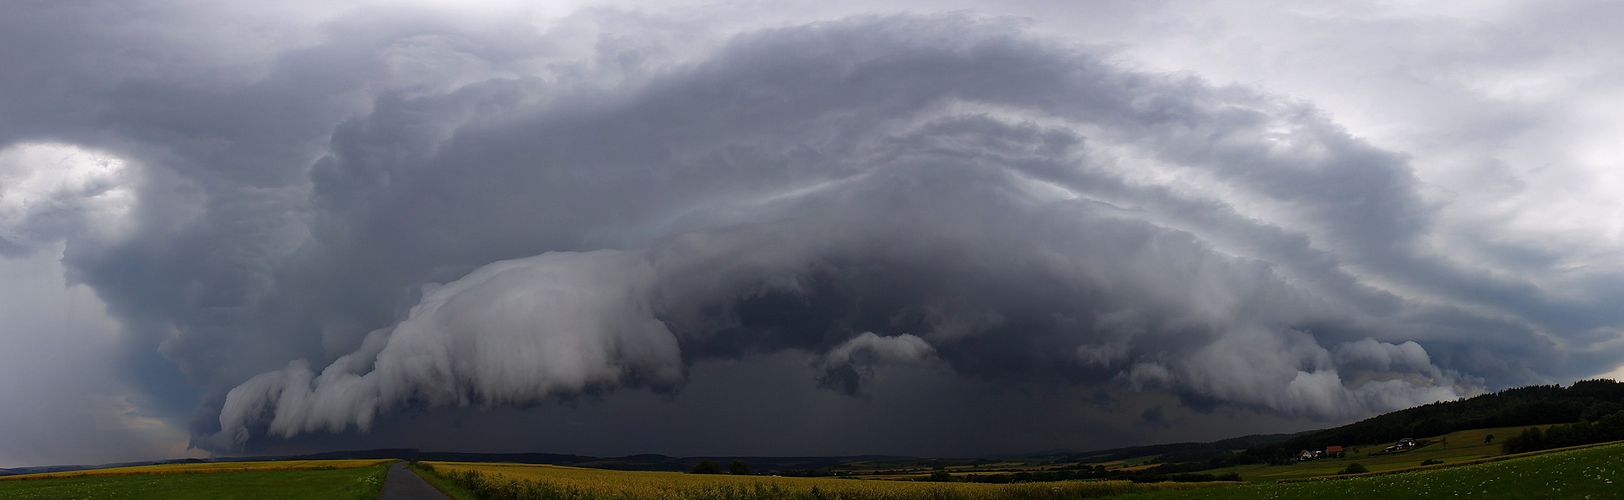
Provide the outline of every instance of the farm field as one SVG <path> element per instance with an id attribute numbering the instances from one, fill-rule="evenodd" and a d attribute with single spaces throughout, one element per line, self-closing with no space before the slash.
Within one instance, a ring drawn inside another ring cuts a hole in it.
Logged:
<path id="1" fill-rule="evenodd" d="M 1356 462 L 1374 472 L 1378 472 L 1417 467 L 1425 460 L 1438 460 L 1447 464 L 1505 455 L 1501 448 L 1501 440 L 1516 435 L 1528 427 L 1509 427 L 1461 431 L 1440 436 L 1426 437 L 1432 444 L 1401 453 L 1381 454 L 1382 445 L 1357 446 L 1343 458 L 1322 459 L 1284 466 L 1272 466 L 1264 464 L 1247 465 L 1203 471 L 1203 473 L 1221 474 L 1231 472 L 1239 473 L 1247 481 L 1272 483 L 1278 480 L 1330 476 Z M 1484 442 L 1487 435 L 1495 435 L 1497 439 L 1489 443 Z"/>
<path id="2" fill-rule="evenodd" d="M 371 466 L 393 461 L 391 460 L 297 460 L 291 461 L 215 462 L 183 463 L 94 469 L 8 476 L 0 476 L 0 481 L 95 476 L 191 474 L 208 473 L 259 471 L 273 470 L 280 471 L 331 469 L 342 469 Z"/>
<path id="3" fill-rule="evenodd" d="M 1350 478 L 1270 484 L 1246 484 L 1222 487 L 1194 492 L 1159 492 L 1126 495 L 1120 498 L 1138 500 L 1225 499 L 1246 500 L 1313 498 L 1357 498 L 1412 499 L 1454 497 L 1522 499 L 1545 498 L 1619 498 L 1624 489 L 1624 444 L 1613 444 L 1454 467 L 1447 467 L 1395 474 L 1373 475 Z"/>
<path id="4" fill-rule="evenodd" d="M 227 464 L 182 464 L 136 467 L 8 477 L 0 481 L 0 498 L 11 500 L 56 500 L 106 498 L 138 500 L 179 499 L 267 500 L 276 499 L 349 500 L 372 500 L 378 496 L 387 467 L 382 461 L 341 461 L 352 464 L 345 468 L 323 461 L 319 464 L 280 462 L 261 462 L 233 463 L 234 467 L 180 467 L 185 466 Z M 298 468 L 276 468 L 290 464 Z M 105 473 L 119 469 L 120 473 Z"/>
<path id="5" fill-rule="evenodd" d="M 606 497 L 634 500 L 649 499 L 720 499 L 741 500 L 838 498 L 844 500 L 984 500 L 1057 498 L 1096 498 L 1137 492 L 1203 489 L 1230 483 L 1134 483 L 1127 481 L 1080 481 L 1018 484 L 938 483 L 899 481 L 758 476 L 700 475 L 671 472 L 616 471 L 544 465 L 430 462 L 429 466 L 441 480 L 435 482 L 443 486 L 446 479 L 470 472 L 479 472 L 482 481 L 499 484 L 538 482 L 542 486 L 530 489 L 535 494 L 523 492 L 524 488 L 510 488 L 512 495 L 502 494 L 496 498 L 583 498 Z M 468 490 L 460 488 L 445 488 L 455 495 L 464 495 Z"/>
<path id="6" fill-rule="evenodd" d="M 1075 465 L 1077 461 L 1048 458 L 1005 458 L 996 460 L 990 459 L 922 459 L 852 462 L 831 468 L 837 475 L 858 476 L 867 479 L 906 479 L 927 477 L 939 467 L 955 476 L 961 476 L 969 474 L 991 474 L 1050 470 Z M 1148 460 L 1153 457 L 1147 457 L 1142 460 Z"/>

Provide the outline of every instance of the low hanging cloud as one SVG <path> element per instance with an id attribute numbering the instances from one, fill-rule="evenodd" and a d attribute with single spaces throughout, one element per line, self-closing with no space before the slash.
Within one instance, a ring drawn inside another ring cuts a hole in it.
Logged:
<path id="1" fill-rule="evenodd" d="M 244 37 L 233 24 L 212 35 L 245 42 L 239 53 L 153 45 L 172 59 L 68 68 L 71 78 L 1 78 L 0 105 L 25 111 L 57 94 L 72 95 L 78 111 L 4 122 L 0 140 L 121 157 L 59 180 L 39 166 L 42 148 L 10 145 L 0 157 L 0 233 L 13 253 L 65 240 L 65 272 L 94 289 L 129 331 L 131 383 L 163 396 L 169 411 L 191 411 L 194 446 L 236 452 L 304 434 L 369 431 L 393 415 L 460 407 L 521 407 L 622 391 L 648 390 L 679 398 L 695 367 L 727 359 L 804 359 L 809 385 L 854 396 L 895 365 L 930 365 L 934 376 L 998 387 L 1116 388 L 1167 394 L 1199 413 L 1227 407 L 1303 422 L 1330 422 L 1569 375 L 1575 359 L 1600 367 L 1624 314 L 1604 302 L 1572 297 L 1435 249 L 1439 209 L 1403 154 L 1373 147 L 1309 104 L 1250 88 L 1125 68 L 1117 53 L 1033 34 L 1019 21 L 968 14 L 852 17 L 746 29 L 641 11 L 596 8 L 536 24 L 521 16 L 462 17 L 430 11 L 365 11 L 287 27 L 281 37 Z M 153 36 L 76 24 L 34 36 L 59 40 L 66 61 L 82 45 L 101 55 Z M 1584 282 L 1605 293 L 1618 276 L 1602 269 Z M 1132 412 L 1164 424 L 1172 420 L 1158 407 Z M 71 82 L 63 89 L 29 86 L 35 80 Z M 41 3 L 29 15 L 55 19 Z"/>
<path id="2" fill-rule="evenodd" d="M 814 364 L 823 370 L 818 379 L 819 386 L 836 390 L 846 394 L 858 394 L 864 380 L 873 376 L 873 367 L 877 365 L 908 364 L 921 364 L 935 359 L 935 350 L 924 340 L 909 334 L 902 334 L 890 337 L 882 337 L 871 332 L 865 332 L 839 345 L 815 359 Z"/>
<path id="3" fill-rule="evenodd" d="M 587 253 L 551 253 L 531 258 L 493 263 L 451 283 L 425 288 L 422 300 L 399 325 L 369 334 L 358 351 L 339 358 L 317 374 L 305 360 L 295 360 L 284 369 L 254 377 L 227 394 L 221 414 L 222 432 L 205 445 L 224 449 L 247 442 L 251 426 L 262 426 L 273 435 L 284 437 L 320 430 L 339 433 L 353 427 L 366 432 L 378 414 L 410 404 L 431 406 L 466 405 L 472 400 L 488 404 L 533 404 L 551 395 L 620 385 L 632 380 L 669 386 L 680 379 L 682 369 L 676 342 L 666 327 L 652 316 L 648 295 L 653 285 L 653 268 L 642 254 L 631 252 L 600 251 Z"/>

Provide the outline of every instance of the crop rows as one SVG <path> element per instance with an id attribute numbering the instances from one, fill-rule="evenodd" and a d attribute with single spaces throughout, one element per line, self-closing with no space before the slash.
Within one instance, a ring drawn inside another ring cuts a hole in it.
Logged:
<path id="1" fill-rule="evenodd" d="M 423 464 L 425 470 L 446 479 L 486 500 L 1052 500 L 1100 497 L 1134 493 L 1204 488 L 1214 483 L 1134 483 L 1130 481 L 1075 481 L 1019 484 L 931 483 L 917 482 L 683 474 L 679 473 L 610 471 L 539 465 L 442 463 Z"/>

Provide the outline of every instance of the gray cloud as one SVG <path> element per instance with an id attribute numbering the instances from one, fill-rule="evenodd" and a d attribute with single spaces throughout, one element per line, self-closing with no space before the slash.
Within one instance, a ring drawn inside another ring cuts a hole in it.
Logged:
<path id="1" fill-rule="evenodd" d="M 1284 188 L 1360 189 L 1345 178 L 1372 175 L 1381 193 L 1407 176 L 1401 162 L 1351 141 L 1309 115 L 1244 92 L 1210 90 L 1196 82 L 1114 71 L 1089 57 L 1002 35 L 1002 27 L 952 18 L 932 19 L 868 19 L 765 32 L 728 45 L 717 58 L 637 91 L 627 104 L 558 118 L 544 110 L 503 128 L 466 127 L 423 162 L 428 183 L 398 182 L 398 156 L 340 154 L 317 165 L 317 193 L 325 198 L 381 200 L 371 211 L 387 225 L 426 206 L 460 207 L 445 224 L 348 228 L 405 233 L 389 240 L 419 240 L 408 235 L 450 230 L 444 252 L 469 252 L 461 242 L 514 240 L 539 231 L 590 239 L 593 227 L 683 209 L 624 241 L 647 249 L 658 273 L 650 301 L 660 320 L 677 334 L 686 361 L 789 349 L 823 352 L 824 385 L 855 394 L 862 376 L 839 361 L 875 330 L 916 333 L 959 373 L 996 379 L 1051 378 L 1083 381 L 1122 376 L 1136 385 L 1315 418 L 1335 419 L 1459 396 L 1455 379 L 1345 386 L 1328 351 L 1298 326 L 1322 321 L 1361 331 L 1346 315 L 1369 314 L 1330 303 L 1284 280 L 1262 261 L 1223 255 L 1184 229 L 1159 225 L 1139 203 L 1201 203 L 1129 185 L 1075 128 L 1028 122 L 1043 115 L 1101 131 L 1102 140 L 1176 151 L 1181 168 L 1232 171 L 1247 164 L 1264 185 L 1257 193 L 1300 205 L 1315 197 Z M 270 418 L 272 432 L 288 435 L 275 394 L 250 383 L 228 397 L 220 424 L 243 443 L 256 414 Z M 1326 208 L 1307 214 L 1338 230 L 1408 233 L 1406 209 L 1378 197 L 1374 214 Z M 1329 134 L 1336 147 L 1322 158 L 1276 158 L 1261 128 L 1296 128 L 1304 142 Z M 580 387 L 555 388 L 534 374 L 486 374 L 472 385 L 529 386 L 522 401 L 578 392 Z M 1062 353 L 1113 342 L 1122 353 L 1085 362 Z M 624 361 L 566 347 L 564 351 L 608 367 Z M 604 336 L 588 316 L 572 335 Z M 535 213 L 541 220 L 490 219 L 492 213 Z M 324 194 L 327 179 L 363 193 Z M 425 398 L 424 404 L 468 403 L 460 389 L 454 398 Z M 380 248 L 357 252 L 357 259 L 392 253 Z M 359 424 L 372 414 L 351 411 L 344 417 Z M 575 316 L 592 312 L 567 307 L 553 314 Z M 401 128 L 400 116 L 390 113 L 389 131 Z M 309 372 L 298 366 L 269 379 Z M 559 175 L 582 182 L 552 183 Z"/>
<path id="2" fill-rule="evenodd" d="M 295 360 L 284 370 L 258 375 L 229 392 L 220 416 L 222 434 L 206 447 L 225 448 L 247 442 L 251 425 L 266 425 L 270 433 L 284 437 L 319 430 L 342 432 L 353 426 L 366 432 L 377 415 L 410 403 L 435 406 L 468 404 L 471 398 L 490 404 L 531 404 L 555 393 L 581 392 L 596 387 L 618 385 L 630 379 L 669 386 L 680 378 L 681 364 L 675 338 L 652 314 L 648 300 L 654 270 L 643 255 L 601 250 L 586 254 L 558 253 L 488 265 L 454 282 L 425 289 L 421 301 L 398 326 L 370 333 L 358 351 L 338 358 L 317 375 L 305 360 Z"/>
<path id="3" fill-rule="evenodd" d="M 1031 33 L 1018 21 L 963 15 L 854 17 L 754 30 L 712 44 L 707 29 L 639 10 L 586 9 L 538 31 L 519 17 L 473 22 L 426 12 L 365 10 L 316 22 L 283 22 L 281 38 L 254 39 L 238 54 L 141 41 L 148 33 L 108 32 L 50 46 L 61 56 L 129 42 L 171 55 L 98 73 L 95 64 L 53 65 L 43 53 L 15 57 L 40 71 L 74 76 L 75 85 L 51 90 L 18 79 L 14 94 L 75 105 L 52 119 L 0 130 L 0 141 L 73 144 L 128 164 L 126 173 L 45 190 L 52 203 L 0 213 L 0 234 L 15 251 L 65 241 L 67 274 L 95 289 L 129 333 L 127 371 L 166 408 L 193 407 L 192 444 L 212 450 L 250 450 L 304 435 L 390 429 L 405 415 L 586 400 L 607 406 L 645 391 L 677 399 L 727 397 L 690 395 L 691 373 L 716 364 L 798 359 L 810 385 L 874 399 L 900 391 L 866 391 L 893 370 L 1016 390 L 1072 391 L 1137 390 L 1169 397 L 1126 412 L 1158 429 L 1236 410 L 1301 422 L 1328 422 L 1562 376 L 1581 358 L 1598 374 L 1616 359 L 1582 353 L 1615 337 L 1620 314 L 1601 300 L 1552 293 L 1527 276 L 1501 274 L 1433 247 L 1444 212 L 1407 157 L 1355 137 L 1314 106 L 1246 87 L 1215 85 L 1192 76 L 1129 71 L 1110 53 Z M 4 101 L 9 117 L 43 109 L 19 97 Z M 130 193 L 131 202 L 107 210 L 106 193 Z M 194 21 L 171 11 L 154 22 L 185 25 Z M 8 170 L 38 176 L 31 159 Z M 199 36 L 240 37 L 236 26 Z M 1601 272 L 1596 290 L 1617 285 Z M 36 18 L 61 14 L 35 5 Z"/>
<path id="4" fill-rule="evenodd" d="M 859 394 L 865 380 L 873 378 L 874 365 L 925 363 L 935 358 L 935 352 L 928 342 L 909 334 L 902 334 L 891 337 L 881 337 L 871 332 L 865 332 L 837 346 L 813 361 L 824 371 L 818 378 L 819 386 L 837 390 L 843 393 L 853 395 Z"/>

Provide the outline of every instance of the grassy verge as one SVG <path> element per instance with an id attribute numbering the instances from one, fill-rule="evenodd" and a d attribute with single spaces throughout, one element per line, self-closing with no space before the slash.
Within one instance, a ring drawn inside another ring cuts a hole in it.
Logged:
<path id="1" fill-rule="evenodd" d="M 386 464 L 341 469 L 259 470 L 209 473 L 191 473 L 101 475 L 87 474 L 71 477 L 41 478 L 0 482 L 0 498 L 11 500 L 44 500 L 102 498 L 138 500 L 200 499 L 237 500 L 304 499 L 315 500 L 372 500 L 378 497 L 387 470 Z"/>
<path id="2" fill-rule="evenodd" d="M 435 473 L 433 467 L 412 461 L 407 467 L 441 492 L 456 500 L 482 500 L 475 493 Z"/>
<path id="3" fill-rule="evenodd" d="M 934 483 L 893 481 L 717 475 L 701 475 L 661 472 L 612 471 L 541 465 L 459 463 L 436 462 L 422 464 L 423 470 L 439 484 L 449 483 L 461 489 L 443 488 L 454 496 L 484 500 L 587 500 L 602 498 L 629 500 L 1051 500 L 1106 497 L 1139 492 L 1193 490 L 1231 483 L 1136 483 L 1128 481 L 1076 481 L 1018 484 Z"/>

